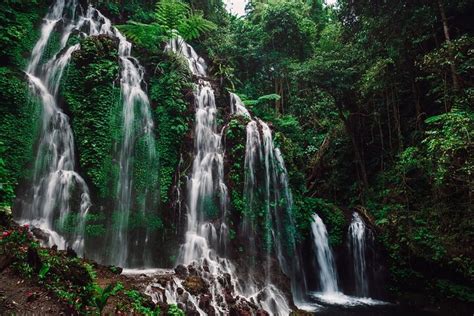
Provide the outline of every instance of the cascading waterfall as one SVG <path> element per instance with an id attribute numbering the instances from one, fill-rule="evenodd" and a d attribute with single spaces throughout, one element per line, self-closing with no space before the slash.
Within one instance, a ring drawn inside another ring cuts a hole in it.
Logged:
<path id="1" fill-rule="evenodd" d="M 329 246 L 327 229 L 322 220 L 317 214 L 313 214 L 313 221 L 311 225 L 317 261 L 319 266 L 319 271 L 320 289 L 323 294 L 331 294 L 339 292 L 335 263 L 332 252 Z"/>
<path id="2" fill-rule="evenodd" d="M 368 281 L 369 277 L 367 271 L 366 254 L 367 250 L 366 247 L 367 239 L 371 238 L 370 233 L 360 215 L 356 211 L 352 215 L 352 220 L 348 232 L 348 240 L 349 252 L 352 258 L 355 282 L 355 295 L 363 297 L 369 297 L 369 285 Z"/>
<path id="3" fill-rule="evenodd" d="M 251 117 L 250 113 L 245 106 L 239 96 L 233 93 L 230 93 L 230 102 L 231 112 L 232 114 L 241 115 L 251 119 Z"/>
<path id="4" fill-rule="evenodd" d="M 145 265 L 149 247 L 145 247 L 150 239 L 150 232 L 146 228 L 134 237 L 134 245 L 128 245 L 127 230 L 128 220 L 132 207 L 132 163 L 138 141 L 143 142 L 148 150 L 148 168 L 156 166 L 157 160 L 153 132 L 153 123 L 147 95 L 141 88 L 144 72 L 137 60 L 131 57 L 131 45 L 117 29 L 112 27 L 111 21 L 90 5 L 85 14 L 76 16 L 76 11 L 81 9 L 75 0 L 57 0 L 50 8 L 41 27 L 41 35 L 34 48 L 26 72 L 31 86 L 43 105 L 42 112 L 41 133 L 39 138 L 34 171 L 32 197 L 28 207 L 23 207 L 19 222 L 39 227 L 50 235 L 49 246 L 56 244 L 61 249 L 69 245 L 80 254 L 83 254 L 85 221 L 87 212 L 91 205 L 88 187 L 82 177 L 76 172 L 74 140 L 69 120 L 58 105 L 58 90 L 63 73 L 73 53 L 81 48 L 76 44 L 64 50 L 72 32 L 78 32 L 83 36 L 96 36 L 102 34 L 118 38 L 121 69 L 121 84 L 123 127 L 121 143 L 118 147 L 120 168 L 118 191 L 118 218 L 112 238 L 109 262 L 118 265 L 136 264 Z M 66 221 L 71 212 L 71 205 L 75 191 L 80 193 L 80 210 L 76 217 L 74 234 L 66 240 L 55 231 L 54 226 L 56 222 L 61 227 Z M 56 54 L 42 65 L 40 61 L 46 57 L 46 49 L 53 33 L 61 25 L 60 44 Z M 145 203 L 140 204 L 139 210 L 142 214 L 151 209 L 153 204 L 152 194 L 156 194 L 156 187 L 150 185 L 143 194 Z M 133 257 L 127 251 L 132 246 L 145 248 Z"/>
<path id="5" fill-rule="evenodd" d="M 266 211 L 266 225 L 267 229 L 264 233 L 264 241 L 266 245 L 267 255 L 265 262 L 265 281 L 267 286 L 272 286 L 271 257 L 274 249 L 280 268 L 291 280 L 293 299 L 296 304 L 301 303 L 306 289 L 306 280 L 301 268 L 301 257 L 296 248 L 294 236 L 288 231 L 288 227 L 294 227 L 291 211 L 293 206 L 293 201 L 288 183 L 288 177 L 283 157 L 279 149 L 274 147 L 271 129 L 266 123 L 259 119 L 254 120 L 238 96 L 230 93 L 232 114 L 244 116 L 250 119 L 246 127 L 246 145 L 245 164 L 244 197 L 247 209 L 243 219 L 241 236 L 246 239 L 249 245 L 249 254 L 256 254 L 256 238 L 255 215 L 258 211 L 258 207 L 263 201 Z M 259 197 L 256 192 L 259 186 L 264 187 L 264 195 Z M 252 265 L 250 271 L 250 280 L 254 279 L 254 273 Z"/>
<path id="6" fill-rule="evenodd" d="M 179 37 L 174 39 L 167 45 L 166 50 L 174 52 L 185 58 L 193 75 L 199 78 L 195 91 L 196 106 L 195 127 L 195 157 L 193 163 L 193 169 L 188 184 L 188 197 L 187 230 L 185 237 L 185 242 L 181 247 L 178 262 L 192 267 L 200 273 L 209 282 L 212 299 L 211 304 L 213 312 L 222 315 L 229 315 L 229 306 L 222 298 L 223 294 L 230 290 L 241 305 L 251 301 L 274 315 L 289 315 L 290 309 L 284 297 L 274 285 L 270 284 L 262 288 L 253 283 L 242 282 L 238 279 L 234 265 L 227 259 L 220 256 L 225 256 L 225 247 L 228 237 L 226 222 L 227 188 L 224 182 L 224 176 L 222 138 L 222 133 L 218 133 L 216 120 L 217 110 L 211 84 L 205 80 L 207 67 L 203 59 L 197 55 L 193 48 Z M 181 287 L 181 281 L 175 277 L 174 285 L 166 289 L 168 301 L 179 301 L 182 294 L 177 293 L 177 289 Z M 194 302 L 194 308 L 200 315 L 205 315 L 198 302 Z M 250 115 L 243 106 L 239 109 L 250 117 Z M 217 215 L 205 213 L 217 209 Z M 159 300 L 164 298 L 154 298 Z"/>
<path id="7" fill-rule="evenodd" d="M 261 148 L 261 140 L 257 122 L 253 120 L 246 125 L 246 147 L 244 167 L 245 172 L 244 187 L 244 200 L 248 208 L 242 222 L 241 233 L 241 238 L 248 240 L 248 247 L 247 252 L 249 253 L 251 260 L 250 269 L 254 269 L 255 259 L 258 255 L 256 243 L 256 229 L 255 224 L 256 219 L 254 210 L 256 210 L 258 199 L 256 188 L 257 188 L 257 182 L 256 165 L 258 161 L 260 161 L 263 154 Z M 253 274 L 252 270 L 250 272 L 250 278 Z"/>
<path id="8" fill-rule="evenodd" d="M 207 67 L 204 60 L 196 54 L 193 48 L 179 37 L 170 41 L 166 49 L 184 56 L 193 74 L 201 78 L 195 86 L 195 156 L 191 176 L 188 182 L 188 197 L 187 230 L 184 243 L 181 248 L 179 262 L 185 264 L 201 259 L 210 248 L 224 251 L 227 237 L 227 227 L 225 222 L 227 199 L 227 188 L 224 182 L 224 161 L 222 143 L 222 135 L 217 132 L 217 110 L 215 101 L 214 92 L 209 82 L 203 79 L 207 76 L 206 71 Z M 205 214 L 210 211 L 218 214 Z"/>
<path id="9" fill-rule="evenodd" d="M 84 22 L 84 18 L 75 19 L 76 1 L 57 0 L 50 8 L 44 19 L 40 37 L 34 47 L 26 72 L 33 92 L 37 95 L 42 106 L 42 112 L 41 129 L 37 147 L 33 176 L 31 198 L 23 208 L 19 219 L 20 223 L 28 223 L 41 229 L 49 234 L 49 246 L 55 244 L 62 250 L 69 244 L 77 253 L 82 254 L 84 245 L 84 231 L 85 217 L 91 204 L 88 187 L 83 179 L 75 170 L 75 152 L 73 134 L 70 126 L 68 117 L 58 105 L 58 91 L 63 72 L 69 61 L 73 52 L 79 50 L 79 45 L 70 46 L 64 53 L 63 50 L 73 29 L 80 29 Z M 57 219 L 59 226 L 63 226 L 71 212 L 72 193 L 79 193 L 80 199 L 79 212 L 76 216 L 76 229 L 66 240 L 55 231 L 54 224 Z M 45 57 L 45 50 L 53 32 L 61 19 L 63 24 L 60 46 L 54 56 L 41 66 L 40 60 Z"/>
<path id="10" fill-rule="evenodd" d="M 150 103 L 147 95 L 142 88 L 144 73 L 144 69 L 135 58 L 131 57 L 132 44 L 114 27 L 113 32 L 119 40 L 119 55 L 121 67 L 122 126 L 122 135 L 118 152 L 120 168 L 119 179 L 117 191 L 118 196 L 116 221 L 112 231 L 111 248 L 109 262 L 115 265 L 122 266 L 151 266 L 151 257 L 149 243 L 151 239 L 151 231 L 149 227 L 135 233 L 132 239 L 128 236 L 129 222 L 132 208 L 141 213 L 141 217 L 146 220 L 147 212 L 153 211 L 156 201 L 157 194 L 156 175 L 158 174 L 156 148 L 154 136 L 154 125 L 150 108 Z M 152 180 L 141 193 L 144 201 L 138 205 L 134 205 L 132 200 L 133 176 L 133 161 L 138 144 L 141 140 L 147 149 L 146 156 L 146 166 Z M 132 247 L 138 249 L 140 252 L 129 252 Z"/>

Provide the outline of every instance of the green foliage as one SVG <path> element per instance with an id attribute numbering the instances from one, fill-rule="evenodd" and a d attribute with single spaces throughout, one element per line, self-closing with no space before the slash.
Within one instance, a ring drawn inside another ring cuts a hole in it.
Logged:
<path id="1" fill-rule="evenodd" d="M 132 301 L 132 306 L 135 312 L 145 315 L 149 316 L 160 315 L 160 308 L 158 307 L 155 309 L 149 308 L 151 307 L 144 306 L 145 300 L 144 296 L 139 292 L 135 290 L 127 290 L 129 291 L 125 291 L 125 293 Z"/>
<path id="2" fill-rule="evenodd" d="M 169 203 L 173 183 L 176 184 L 182 179 L 176 179 L 175 176 L 182 158 L 183 142 L 190 128 L 190 116 L 188 112 L 188 104 L 185 98 L 185 94 L 190 88 L 190 78 L 187 68 L 182 64 L 180 60 L 170 55 L 169 60 L 161 62 L 156 65 L 156 69 L 161 75 L 152 77 L 150 84 L 150 99 L 156 106 L 154 113 L 154 117 L 157 124 L 158 133 L 157 149 L 160 154 L 160 190 L 162 203 Z"/>
<path id="3" fill-rule="evenodd" d="M 113 82 L 118 78 L 119 70 L 117 60 L 117 49 L 116 44 L 112 39 L 105 37 L 90 37 L 81 41 L 81 50 L 75 53 L 61 83 L 62 92 L 65 102 L 73 117 L 72 124 L 75 136 L 81 166 L 85 171 L 93 186 L 94 192 L 98 192 L 98 196 L 103 199 L 112 198 L 116 192 L 114 180 L 118 174 L 118 167 L 113 160 L 113 149 L 120 136 L 121 127 L 120 116 L 121 111 L 120 102 L 120 88 Z"/>
<path id="4" fill-rule="evenodd" d="M 471 287 L 456 284 L 445 279 L 437 280 L 435 287 L 436 286 L 440 291 L 442 293 L 447 297 L 453 299 L 460 299 L 467 302 L 474 302 L 474 289 Z"/>
<path id="5" fill-rule="evenodd" d="M 344 239 L 345 229 L 347 227 L 347 223 L 343 211 L 336 206 L 325 200 L 320 198 L 305 198 L 301 197 L 296 199 L 296 220 L 299 229 L 308 233 L 311 223 L 311 217 L 315 212 L 322 218 L 328 229 L 329 241 L 330 245 L 335 246 L 341 246 Z"/>
<path id="6" fill-rule="evenodd" d="M 472 71 L 474 68 L 474 53 L 472 50 L 474 43 L 474 37 L 466 34 L 448 43 L 446 41 L 442 46 L 424 55 L 421 61 L 418 65 L 423 72 L 418 79 L 430 84 L 429 95 L 435 98 L 435 102 L 447 109 L 456 106 L 460 108 L 471 108 L 474 97 L 471 84 L 467 84 L 461 91 L 453 91 L 453 87 L 447 84 L 446 78 L 451 70 L 451 65 L 455 64 L 459 80 L 472 81 Z"/>
<path id="7" fill-rule="evenodd" d="M 40 279 L 44 279 L 46 275 L 49 271 L 51 267 L 50 264 L 46 263 L 47 264 L 43 264 L 38 274 L 38 276 Z"/>
<path id="8" fill-rule="evenodd" d="M 22 75 L 5 67 L 0 67 L 0 152 L 1 156 L 0 167 L 0 207 L 9 208 L 15 196 L 15 189 L 20 182 L 31 175 L 31 168 L 26 168 L 33 159 L 33 147 L 37 130 L 37 124 L 41 108 L 31 97 L 27 84 Z"/>
<path id="9" fill-rule="evenodd" d="M 104 224 L 105 220 L 105 215 L 101 213 L 99 214 L 87 213 L 85 220 L 85 236 L 90 237 L 101 237 L 106 233 L 106 229 Z M 55 221 L 55 230 L 65 236 L 74 234 L 77 230 L 78 226 L 82 220 L 75 214 L 68 214 L 61 222 L 59 219 Z"/>
<path id="10" fill-rule="evenodd" d="M 186 314 L 175 304 L 170 304 L 168 310 L 167 315 L 172 316 L 183 316 Z"/>
<path id="11" fill-rule="evenodd" d="M 41 20 L 46 8 L 46 4 L 43 0 L 21 1 L 12 1 L 3 1 L 0 5 L 0 18 L 2 22 L 2 26 L 0 26 L 0 66 L 12 65 L 19 68 L 26 67 L 26 54 L 31 51 L 39 32 L 35 26 Z"/>
<path id="12" fill-rule="evenodd" d="M 96 307 L 100 315 L 101 314 L 106 305 L 109 298 L 115 295 L 124 289 L 124 286 L 120 282 L 116 283 L 111 283 L 107 285 L 107 286 L 103 288 L 93 282 L 92 287 L 93 295 L 91 301 L 92 306 Z"/>
<path id="13" fill-rule="evenodd" d="M 118 26 L 119 30 L 125 33 L 130 39 L 144 47 L 153 49 L 157 47 L 156 45 L 173 37 L 178 34 L 186 40 L 192 40 L 197 38 L 203 34 L 216 28 L 216 25 L 210 21 L 206 20 L 200 12 L 193 12 L 189 6 L 184 2 L 180 0 L 162 0 L 156 3 L 156 7 L 153 15 L 154 19 L 153 23 L 147 24 L 131 21 L 127 24 Z"/>
<path id="14" fill-rule="evenodd" d="M 425 121 L 430 127 L 426 132 L 427 136 L 421 143 L 425 145 L 427 157 L 431 157 L 432 170 L 432 174 L 437 184 L 442 185 L 456 180 L 458 186 L 461 184 L 467 187 L 471 185 L 471 176 L 474 172 L 474 163 L 473 158 L 474 145 L 471 140 L 474 139 L 474 113 L 469 110 L 465 111 L 454 109 L 451 112 L 430 117 Z"/>
<path id="15" fill-rule="evenodd" d="M 59 298 L 63 300 L 78 312 L 83 312 L 90 306 L 91 300 L 95 300 L 94 288 L 95 272 L 92 267 L 78 258 L 68 256 L 63 252 L 58 252 L 54 250 L 41 248 L 34 240 L 27 225 L 19 227 L 15 225 L 0 228 L 1 235 L 0 240 L 0 255 L 8 257 L 12 259 L 12 268 L 23 277 L 35 282 L 44 287 Z M 103 296 L 98 299 L 104 299 Z"/>

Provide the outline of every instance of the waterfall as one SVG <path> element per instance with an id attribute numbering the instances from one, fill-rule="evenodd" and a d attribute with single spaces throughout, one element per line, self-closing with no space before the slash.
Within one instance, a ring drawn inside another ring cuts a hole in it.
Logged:
<path id="1" fill-rule="evenodd" d="M 356 211 L 352 215 L 352 220 L 348 232 L 348 240 L 349 252 L 352 258 L 355 282 L 355 295 L 363 297 L 369 297 L 369 289 L 367 268 L 366 259 L 366 247 L 367 239 L 370 238 L 370 232 L 361 217 Z"/>
<path id="2" fill-rule="evenodd" d="M 248 306 L 249 310 L 255 309 L 257 305 L 267 311 L 272 315 L 288 315 L 291 310 L 284 296 L 276 287 L 269 283 L 259 287 L 252 279 L 242 280 L 238 278 L 235 267 L 231 261 L 225 258 L 228 230 L 226 224 L 226 215 L 228 199 L 226 186 L 224 182 L 224 154 L 222 146 L 222 132 L 217 132 L 217 111 L 213 90 L 210 83 L 205 80 L 207 67 L 203 59 L 197 55 L 193 48 L 181 38 L 177 37 L 167 45 L 166 50 L 176 53 L 185 58 L 193 75 L 198 78 L 195 88 L 195 154 L 192 171 L 188 183 L 187 230 L 184 243 L 181 247 L 178 262 L 186 265 L 194 271 L 200 271 L 201 275 L 209 284 L 212 297 L 211 304 L 213 312 L 222 315 L 226 315 L 230 312 L 228 304 L 222 301 L 222 295 L 233 295 L 239 304 Z M 168 301 L 179 301 L 180 294 L 177 288 L 182 288 L 180 279 L 175 278 L 172 286 L 168 286 L 165 290 Z M 194 309 L 201 315 L 205 315 L 198 302 L 194 302 Z M 250 116 L 245 107 L 235 106 L 242 114 Z M 154 297 L 158 301 L 164 297 Z"/>
<path id="3" fill-rule="evenodd" d="M 247 208 L 242 222 L 241 233 L 241 238 L 248 240 L 248 247 L 247 251 L 251 258 L 251 269 L 253 269 L 255 264 L 255 259 L 258 254 L 256 244 L 256 214 L 258 205 L 257 186 L 257 176 L 256 172 L 257 162 L 261 160 L 262 155 L 261 140 L 257 122 L 253 120 L 246 125 L 246 146 L 244 166 L 244 198 Z M 252 276 L 252 271 L 250 271 L 250 275 Z"/>
<path id="4" fill-rule="evenodd" d="M 58 91 L 63 72 L 73 53 L 79 49 L 79 45 L 74 45 L 63 51 L 72 29 L 80 29 L 84 22 L 84 18 L 76 19 L 74 15 L 76 5 L 75 1 L 58 0 L 50 8 L 44 19 L 41 29 L 41 34 L 33 49 L 26 71 L 32 92 L 38 99 L 42 106 L 42 117 L 34 167 L 31 194 L 26 206 L 22 208 L 19 218 L 19 223 L 28 223 L 41 229 L 49 234 L 49 246 L 55 244 L 62 250 L 69 244 L 78 254 L 83 254 L 85 217 L 91 205 L 88 187 L 82 177 L 76 172 L 74 140 L 68 117 L 58 105 Z M 60 226 L 64 225 L 67 219 L 71 214 L 71 202 L 73 193 L 79 193 L 80 197 L 79 211 L 76 215 L 75 231 L 66 239 L 55 231 L 54 225 L 56 219 Z M 61 43 L 54 56 L 41 65 L 40 61 L 44 58 L 47 45 L 59 21 L 63 21 Z M 72 16 L 67 15 L 72 11 Z"/>
<path id="5" fill-rule="evenodd" d="M 232 114 L 241 115 L 251 119 L 251 116 L 249 111 L 248 111 L 238 95 L 234 94 L 235 93 L 230 93 L 230 100 L 231 112 Z"/>
<path id="6" fill-rule="evenodd" d="M 324 294 L 329 293 L 335 293 L 339 291 L 337 281 L 337 277 L 335 264 L 332 252 L 329 246 L 327 229 L 320 217 L 316 213 L 313 216 L 313 221 L 311 225 L 317 261 L 319 266 L 319 276 L 321 292 Z"/>
<path id="7" fill-rule="evenodd" d="M 214 92 L 209 82 L 203 79 L 207 76 L 206 71 L 207 67 L 204 60 L 196 54 L 193 48 L 180 37 L 172 39 L 165 49 L 180 54 L 186 59 L 193 75 L 200 77 L 195 87 L 195 124 L 194 133 L 195 138 L 194 147 L 195 155 L 191 175 L 188 181 L 188 203 L 186 239 L 180 250 L 179 263 L 188 264 L 203 257 L 209 252 L 213 252 L 210 248 L 224 252 L 227 236 L 227 227 L 225 223 L 227 200 L 227 188 L 224 182 L 224 155 L 222 145 L 222 135 L 217 130 L 217 110 L 215 101 Z"/>
<path id="8" fill-rule="evenodd" d="M 271 128 L 265 122 L 259 119 L 253 119 L 250 113 L 237 95 L 230 93 L 231 113 L 246 117 L 250 120 L 246 127 L 246 139 L 244 193 L 246 208 L 241 227 L 241 237 L 247 240 L 249 255 L 256 255 L 256 215 L 259 211 L 259 206 L 264 205 L 266 212 L 264 238 L 263 242 L 266 249 L 265 272 L 266 286 L 276 288 L 272 285 L 271 258 L 274 252 L 278 260 L 279 268 L 290 278 L 293 297 L 295 303 L 303 302 L 306 289 L 306 279 L 301 267 L 302 257 L 296 247 L 296 242 L 291 230 L 294 225 L 292 215 L 293 201 L 288 181 L 288 177 L 283 157 L 280 150 L 274 146 Z M 254 268 L 251 264 L 250 271 L 250 279 L 254 279 Z M 258 196 L 258 187 L 264 187 L 263 195 Z"/>
<path id="9" fill-rule="evenodd" d="M 149 165 L 156 163 L 153 124 L 148 98 L 142 88 L 144 71 L 136 59 L 131 57 L 131 45 L 117 29 L 112 27 L 111 21 L 90 5 L 84 14 L 76 15 L 76 11 L 81 12 L 76 0 L 57 0 L 49 9 L 41 28 L 41 34 L 33 49 L 26 71 L 32 90 L 42 104 L 41 132 L 39 137 L 33 175 L 31 201 L 27 201 L 28 207 L 23 207 L 19 222 L 39 227 L 50 235 L 49 246 L 56 244 L 61 250 L 69 245 L 80 254 L 83 255 L 85 223 L 87 213 L 91 205 L 89 190 L 84 180 L 76 171 L 76 163 L 73 133 L 67 116 L 58 105 L 59 100 L 58 91 L 63 73 L 71 58 L 72 54 L 80 49 L 80 45 L 76 44 L 65 49 L 71 34 L 75 31 L 84 37 L 103 34 L 118 38 L 121 70 L 121 84 L 123 127 L 121 143 L 118 150 L 119 154 L 120 170 L 118 191 L 119 201 L 117 207 L 119 211 L 119 218 L 117 227 L 113 234 L 109 262 L 118 265 L 126 265 L 130 262 L 145 262 L 146 249 L 138 260 L 127 254 L 130 247 L 145 247 L 150 238 L 147 228 L 135 241 L 134 245 L 128 245 L 127 231 L 128 219 L 132 205 L 131 191 L 133 175 L 132 164 L 136 143 L 140 138 L 147 145 Z M 70 214 L 75 191 L 80 193 L 80 207 L 75 222 L 75 230 L 70 237 L 65 238 L 56 232 L 54 227 L 55 221 L 62 227 Z M 47 57 L 45 52 L 52 35 L 56 29 L 60 29 L 60 44 L 55 55 L 45 62 L 40 62 Z M 143 203 L 140 208 L 140 213 L 150 208 L 150 204 Z M 155 194 L 153 185 L 143 195 Z"/>
<path id="10" fill-rule="evenodd" d="M 118 212 L 112 233 L 109 263 L 124 267 L 148 266 L 152 264 L 149 244 L 151 237 L 151 231 L 148 227 L 136 233 L 133 239 L 133 244 L 129 244 L 132 239 L 128 234 L 131 211 L 135 209 L 141 213 L 142 219 L 146 220 L 146 213 L 154 210 L 157 187 L 153 180 L 158 171 L 156 167 L 157 159 L 154 135 L 154 126 L 148 96 L 142 88 L 144 84 L 144 69 L 135 58 L 131 57 L 132 44 L 114 27 L 114 34 L 119 40 L 119 55 L 121 70 L 122 126 L 122 135 L 118 151 L 120 170 L 117 191 L 118 199 L 116 208 Z M 146 157 L 147 157 L 146 165 L 152 182 L 141 192 L 145 202 L 135 206 L 132 199 L 133 177 L 133 161 L 139 140 L 143 141 L 147 149 Z M 128 250 L 132 247 L 141 250 L 137 253 Z"/>

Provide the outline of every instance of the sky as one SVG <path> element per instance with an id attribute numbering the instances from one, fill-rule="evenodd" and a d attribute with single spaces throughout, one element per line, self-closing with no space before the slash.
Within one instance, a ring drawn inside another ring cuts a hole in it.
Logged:
<path id="1" fill-rule="evenodd" d="M 227 9 L 231 12 L 236 15 L 241 16 L 245 15 L 245 7 L 248 0 L 225 0 L 227 7 Z M 328 4 L 333 4 L 338 0 L 326 0 L 327 5 Z"/>

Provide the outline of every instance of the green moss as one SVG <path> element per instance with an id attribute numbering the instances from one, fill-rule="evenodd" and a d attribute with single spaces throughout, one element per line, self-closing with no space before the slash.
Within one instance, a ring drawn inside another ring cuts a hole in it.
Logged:
<path id="1" fill-rule="evenodd" d="M 35 141 L 39 120 L 41 108 L 39 103 L 31 97 L 27 82 L 22 75 L 4 67 L 0 67 L 0 138 L 2 142 L 0 145 L 0 149 L 2 156 L 3 173 L 0 181 L 1 185 L 0 205 L 8 206 L 12 203 L 14 196 L 14 190 L 20 181 L 31 176 L 31 169 L 26 166 L 34 159 L 33 146 Z"/>
<path id="2" fill-rule="evenodd" d="M 165 204 L 169 203 L 172 186 L 175 182 L 175 175 L 181 160 L 182 147 L 186 135 L 190 128 L 190 119 L 192 116 L 188 111 L 188 103 L 185 98 L 185 94 L 191 90 L 191 81 L 188 71 L 181 62 L 180 60 L 171 58 L 153 65 L 157 72 L 159 71 L 160 75 L 153 76 L 150 81 L 150 99 L 156 107 L 154 111 L 154 117 L 157 127 L 157 149 L 160 154 L 160 168 L 159 181 L 161 196 L 160 194 L 161 202 Z"/>
<path id="3" fill-rule="evenodd" d="M 24 69 L 27 63 L 27 59 L 39 35 L 39 29 L 37 26 L 40 22 L 47 8 L 46 1 L 38 0 L 30 1 L 9 1 L 0 3 L 0 19 L 2 22 L 2 27 L 0 27 L 0 66 L 12 66 L 18 69 Z"/>
<path id="4" fill-rule="evenodd" d="M 120 115 L 121 111 L 120 102 L 120 86 L 113 84 L 119 74 L 119 67 L 117 61 L 117 49 L 115 41 L 106 37 L 93 37 L 82 40 L 81 45 L 81 50 L 73 54 L 73 58 L 64 75 L 61 86 L 65 104 L 71 113 L 72 125 L 79 154 L 80 164 L 93 186 L 93 190 L 102 199 L 113 197 L 116 190 L 116 178 L 118 174 L 118 167 L 113 158 L 114 145 L 120 137 Z"/>

